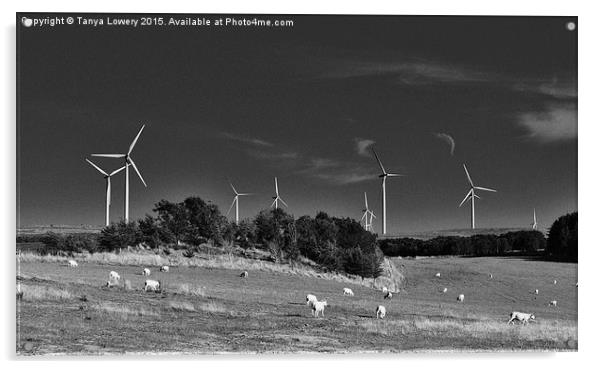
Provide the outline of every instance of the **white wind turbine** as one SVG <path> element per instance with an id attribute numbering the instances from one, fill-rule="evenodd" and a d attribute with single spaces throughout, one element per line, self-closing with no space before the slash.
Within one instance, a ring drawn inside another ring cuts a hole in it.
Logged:
<path id="1" fill-rule="evenodd" d="M 228 216 L 229 214 L 232 209 L 234 205 L 236 205 L 235 212 L 235 221 L 237 225 L 239 222 L 239 196 L 244 196 L 253 195 L 250 193 L 238 193 L 232 183 L 230 183 L 230 185 L 235 195 L 235 196 L 231 205 L 227 213 Z"/>
<path id="2" fill-rule="evenodd" d="M 538 225 L 536 217 L 535 207 L 533 210 L 533 219 L 532 228 L 533 230 L 537 230 Z"/>
<path id="3" fill-rule="evenodd" d="M 116 174 L 123 170 L 127 166 L 124 166 L 114 171 L 109 174 L 107 173 L 88 159 L 86 159 L 87 162 L 103 175 L 106 180 L 106 221 L 105 223 L 108 227 L 110 223 L 110 219 L 109 212 L 110 214 L 111 192 L 111 177 Z"/>
<path id="4" fill-rule="evenodd" d="M 277 179 L 275 176 L 275 190 L 276 196 L 272 197 L 274 200 L 271 206 L 274 206 L 276 210 L 277 208 L 278 210 L 278 201 L 283 202 L 281 203 L 287 207 L 289 207 L 288 206 L 284 200 L 280 197 L 279 192 Z"/>
<path id="5" fill-rule="evenodd" d="M 475 190 L 480 190 L 493 192 L 497 192 L 496 190 L 483 187 L 475 186 L 470 176 L 465 164 L 463 164 L 464 169 L 469 183 L 470 185 L 470 189 L 465 197 L 458 207 L 460 207 L 465 203 L 467 199 L 471 198 L 471 225 L 472 229 L 475 229 L 475 198 L 480 198 L 475 192 Z"/>
<path id="6" fill-rule="evenodd" d="M 363 210 L 363 215 L 360 221 L 364 221 L 365 225 L 364 226 L 366 231 L 371 230 L 373 230 L 372 225 L 373 218 L 377 218 L 376 217 L 373 212 L 369 209 L 368 204 L 366 191 L 365 194 L 365 207 Z M 368 218 L 369 215 L 369 220 Z"/>
<path id="7" fill-rule="evenodd" d="M 92 154 L 91 156 L 99 157 L 120 158 L 124 158 L 125 162 L 125 193 L 124 204 L 125 202 L 124 211 L 124 221 L 127 223 L 129 219 L 129 166 L 131 165 L 134 169 L 137 174 L 146 188 L 147 186 L 144 180 L 130 155 L 145 126 L 143 125 L 134 139 L 130 145 L 128 150 L 126 154 Z"/>
<path id="8" fill-rule="evenodd" d="M 382 178 L 382 221 L 383 235 L 387 234 L 386 233 L 386 179 L 389 177 L 400 177 L 404 175 L 393 173 L 388 173 L 385 169 L 376 152 L 373 147 L 372 150 L 379 165 L 382 172 L 383 173 L 377 177 Z"/>

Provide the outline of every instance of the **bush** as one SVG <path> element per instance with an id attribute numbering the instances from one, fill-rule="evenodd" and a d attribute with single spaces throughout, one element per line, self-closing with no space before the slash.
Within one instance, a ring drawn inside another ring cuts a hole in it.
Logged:
<path id="1" fill-rule="evenodd" d="M 141 236 L 138 229 L 137 223 L 120 221 L 120 222 L 112 224 L 102 229 L 98 240 L 99 242 L 99 251 L 113 251 L 136 245 L 142 237 Z"/>
<path id="2" fill-rule="evenodd" d="M 576 212 L 559 217 L 552 225 L 549 231 L 546 252 L 552 257 L 559 260 L 577 262 L 578 260 L 578 216 Z"/>

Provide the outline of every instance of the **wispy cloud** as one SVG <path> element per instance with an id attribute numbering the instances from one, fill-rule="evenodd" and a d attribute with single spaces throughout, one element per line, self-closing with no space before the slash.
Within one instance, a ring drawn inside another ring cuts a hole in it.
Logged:
<path id="1" fill-rule="evenodd" d="M 376 179 L 375 175 L 357 172 L 340 172 L 338 173 L 317 173 L 314 175 L 315 177 L 329 182 L 333 184 L 340 185 L 345 185 L 363 182 Z"/>
<path id="2" fill-rule="evenodd" d="M 435 136 L 440 139 L 447 143 L 450 147 L 450 155 L 454 156 L 455 146 L 455 141 L 451 135 L 444 133 L 434 133 Z"/>
<path id="3" fill-rule="evenodd" d="M 241 136 L 226 132 L 222 132 L 221 135 L 223 137 L 234 141 L 241 142 L 257 146 L 271 147 L 275 145 L 267 141 L 258 138 L 248 137 Z"/>
<path id="4" fill-rule="evenodd" d="M 291 151 L 280 152 L 272 151 L 247 150 L 248 154 L 258 159 L 273 160 L 293 160 L 298 159 L 301 157 L 299 153 Z"/>
<path id="5" fill-rule="evenodd" d="M 528 130 L 528 137 L 539 142 L 544 143 L 569 140 L 577 138 L 577 111 L 575 106 L 559 105 L 550 105 L 545 112 L 533 112 L 523 113 L 518 116 L 518 123 Z"/>
<path id="6" fill-rule="evenodd" d="M 560 79 L 555 77 L 547 80 L 542 80 L 520 81 L 514 84 L 514 89 L 518 91 L 525 91 L 538 93 L 558 99 L 568 100 L 577 99 L 577 81 L 573 78 L 568 78 Z"/>
<path id="7" fill-rule="evenodd" d="M 375 144 L 375 141 L 370 139 L 355 138 L 356 150 L 359 155 L 368 157 L 371 154 L 368 152 L 368 148 L 372 145 Z"/>

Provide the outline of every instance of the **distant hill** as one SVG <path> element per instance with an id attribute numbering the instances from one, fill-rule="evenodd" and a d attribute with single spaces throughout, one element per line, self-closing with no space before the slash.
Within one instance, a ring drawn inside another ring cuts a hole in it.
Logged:
<path id="1" fill-rule="evenodd" d="M 469 237 L 475 235 L 500 235 L 508 232 L 525 231 L 530 231 L 531 227 L 527 227 L 523 228 L 489 228 L 467 229 L 461 229 L 439 230 L 418 232 L 414 232 L 391 234 L 385 236 L 379 235 L 378 239 L 405 238 L 411 238 L 423 240 L 426 240 L 438 237 L 452 236 Z"/>
<path id="2" fill-rule="evenodd" d="M 26 235 L 41 234 L 51 232 L 63 234 L 70 233 L 99 233 L 103 226 L 85 225 L 82 224 L 78 226 L 74 225 L 39 225 L 25 226 L 17 229 L 17 235 Z"/>

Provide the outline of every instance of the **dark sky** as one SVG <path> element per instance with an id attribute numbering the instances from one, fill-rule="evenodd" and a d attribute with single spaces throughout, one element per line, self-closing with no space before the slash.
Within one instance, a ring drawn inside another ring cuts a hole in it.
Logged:
<path id="1" fill-rule="evenodd" d="M 387 181 L 389 233 L 469 227 L 469 207 L 457 208 L 469 188 L 461 164 L 466 163 L 476 184 L 497 189 L 498 193 L 484 192 L 476 205 L 477 227 L 528 227 L 535 206 L 541 228 L 549 227 L 554 218 L 577 209 L 577 30 L 569 31 L 565 25 L 575 17 L 430 17 L 372 16 L 269 16 L 257 18 L 294 19 L 294 28 L 217 27 L 109 27 L 60 26 L 39 28 L 18 26 L 18 172 L 20 225 L 49 224 L 104 224 L 104 179 L 83 160 L 93 152 L 124 152 L 142 124 L 147 125 L 132 155 L 148 184 L 146 189 L 136 177 L 130 177 L 130 218 L 143 217 L 161 199 L 180 201 L 193 194 L 217 203 L 225 214 L 233 198 L 227 178 L 241 191 L 257 193 L 240 201 L 242 218 L 251 216 L 271 204 L 274 176 L 278 176 L 282 197 L 295 217 L 324 210 L 333 215 L 361 218 L 364 190 L 376 215 L 375 228 L 380 231 L 380 194 L 379 167 L 369 151 L 373 144 L 387 169 L 407 176 Z M 113 178 L 112 220 L 123 217 L 123 174 Z M 114 170 L 121 165 L 116 159 L 91 158 L 105 170 Z M 206 15 L 210 20 L 223 16 Z"/>

